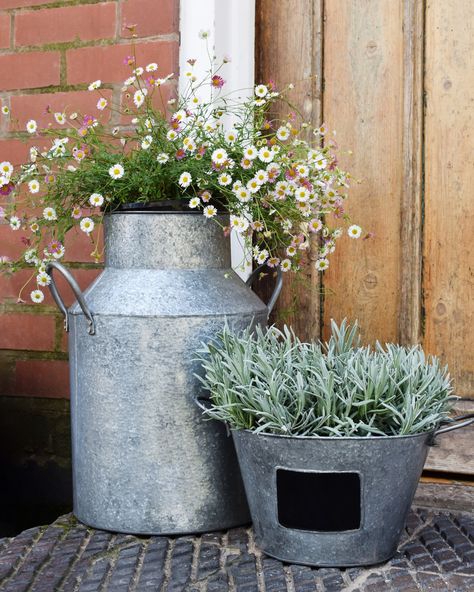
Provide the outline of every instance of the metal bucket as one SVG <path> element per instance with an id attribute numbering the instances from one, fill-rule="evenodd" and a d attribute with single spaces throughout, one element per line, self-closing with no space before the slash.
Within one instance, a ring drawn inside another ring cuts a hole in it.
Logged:
<path id="1" fill-rule="evenodd" d="M 283 561 L 318 566 L 353 566 L 368 565 L 386 561 L 395 553 L 429 449 L 437 435 L 473 423 L 473 419 L 460 424 L 411 436 L 365 437 L 292 437 L 256 434 L 247 430 L 232 431 L 254 526 L 257 543 L 265 553 Z M 473 415 L 454 418 L 453 422 Z"/>
<path id="2" fill-rule="evenodd" d="M 139 534 L 167 534 L 190 533 L 223 529 L 249 522 L 250 518 L 233 445 L 222 424 L 204 419 L 193 401 L 200 384 L 194 375 L 200 365 L 192 360 L 201 343 L 212 338 L 227 321 L 237 329 L 253 323 L 265 323 L 281 288 L 281 275 L 270 303 L 267 307 L 232 270 L 230 264 L 230 244 L 218 224 L 194 213 L 135 212 L 109 214 L 105 218 L 106 264 L 103 272 L 83 295 L 69 272 L 57 262 L 48 263 L 47 273 L 57 270 L 66 277 L 78 301 L 67 311 L 53 280 L 50 285 L 52 294 L 64 315 L 69 335 L 73 461 L 74 513 L 82 522 L 101 529 Z M 226 225 L 226 216 L 219 221 Z"/>

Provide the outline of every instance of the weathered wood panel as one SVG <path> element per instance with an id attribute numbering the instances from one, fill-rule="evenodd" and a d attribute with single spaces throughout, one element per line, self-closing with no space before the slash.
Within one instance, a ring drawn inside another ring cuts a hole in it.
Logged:
<path id="1" fill-rule="evenodd" d="M 308 122 L 319 126 L 321 122 L 322 46 L 322 0 L 257 0 L 256 33 L 256 79 L 260 82 L 274 81 L 279 88 L 293 82 L 296 88 L 291 95 L 291 101 L 300 111 Z M 319 338 L 319 303 L 321 291 L 320 280 L 313 266 L 308 263 L 303 274 L 294 281 L 286 281 L 278 306 L 280 320 L 292 325 L 302 338 Z M 280 115 L 285 116 L 289 110 L 286 106 Z M 301 310 L 306 311 L 302 316 Z"/>
<path id="2" fill-rule="evenodd" d="M 474 131 L 474 3 L 463 0 L 450 0 L 446 2 L 428 1 L 426 8 L 426 75 L 425 79 L 426 99 L 425 126 L 425 217 L 424 270 L 425 348 L 439 355 L 448 363 L 456 382 L 457 395 L 474 396 Z"/>
<path id="3" fill-rule="evenodd" d="M 349 214 L 354 221 L 375 235 L 370 241 L 353 241 L 346 236 L 340 241 L 324 279 L 324 326 L 326 332 L 331 318 L 340 320 L 344 317 L 360 320 L 365 341 L 382 340 L 398 340 L 398 317 L 400 310 L 400 218 L 403 181 L 403 159 L 402 142 L 404 87 L 403 53 L 404 49 L 403 20 L 403 7 L 401 2 L 374 2 L 370 0 L 337 0 L 325 3 L 324 50 L 324 82 L 323 117 L 330 130 L 336 129 L 339 145 L 353 150 L 353 157 L 341 159 L 341 165 L 351 170 L 354 177 L 350 194 Z"/>

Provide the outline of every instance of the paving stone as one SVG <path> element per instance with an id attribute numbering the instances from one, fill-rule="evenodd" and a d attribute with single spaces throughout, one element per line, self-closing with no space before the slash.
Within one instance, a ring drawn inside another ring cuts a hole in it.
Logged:
<path id="1" fill-rule="evenodd" d="M 129 535 L 117 535 L 85 527 L 70 516 L 61 517 L 50 526 L 28 530 L 12 539 L 0 539 L 0 592 L 154 592 L 160 590 L 168 592 L 319 592 L 337 592 L 349 589 L 353 592 L 461 592 L 474 590 L 474 517 L 465 513 L 453 513 L 425 509 L 411 511 L 405 531 L 405 537 L 393 559 L 383 565 L 342 569 L 288 565 L 264 555 L 254 542 L 252 531 L 246 528 L 233 529 L 225 533 L 211 533 L 193 537 L 136 537 Z"/>

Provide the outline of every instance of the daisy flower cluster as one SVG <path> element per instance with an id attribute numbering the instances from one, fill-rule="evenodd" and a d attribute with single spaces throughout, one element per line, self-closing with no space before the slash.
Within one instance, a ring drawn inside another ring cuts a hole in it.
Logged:
<path id="1" fill-rule="evenodd" d="M 324 126 L 313 128 L 296 113 L 289 101 L 292 85 L 278 90 L 273 83 L 255 85 L 250 98 L 226 92 L 225 68 L 228 58 L 219 63 L 212 60 L 204 78 L 198 79 L 195 59 L 189 59 L 184 75 L 188 84 L 182 95 L 172 99 L 177 80 L 172 73 L 162 74 L 158 63 L 137 64 L 135 56 L 124 56 L 124 63 L 130 67 L 130 76 L 124 80 L 119 105 L 109 102 L 100 80 L 92 81 L 87 89 L 98 97 L 93 113 L 69 111 L 50 112 L 52 123 L 42 130 L 32 118 L 21 131 L 37 144 L 30 149 L 30 162 L 15 169 L 7 159 L 0 164 L 0 215 L 19 236 L 22 252 L 15 262 L 0 256 L 0 268 L 12 272 L 29 267 L 34 285 L 30 298 L 36 303 L 44 299 L 43 289 L 50 281 L 45 269 L 47 262 L 65 256 L 65 235 L 74 227 L 89 237 L 93 246 L 92 257 L 99 260 L 102 255 L 98 231 L 104 214 L 128 203 L 179 200 L 183 209 L 190 209 L 221 225 L 224 233 L 237 233 L 256 263 L 287 271 L 299 271 L 305 251 L 317 249 L 316 269 L 323 271 L 329 267 L 329 257 L 343 233 L 354 239 L 361 237 L 362 229 L 354 224 L 349 226 L 345 206 L 350 176 L 338 167 L 337 145 Z M 271 115 L 287 108 L 287 116 L 283 118 Z"/>

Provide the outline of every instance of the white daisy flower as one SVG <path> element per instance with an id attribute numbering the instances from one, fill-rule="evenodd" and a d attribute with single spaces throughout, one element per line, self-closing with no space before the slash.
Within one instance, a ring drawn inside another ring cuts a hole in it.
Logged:
<path id="1" fill-rule="evenodd" d="M 211 195 L 210 191 L 206 190 L 204 191 L 202 191 L 200 195 L 202 202 L 207 203 L 211 200 L 212 195 Z"/>
<path id="2" fill-rule="evenodd" d="M 16 216 L 11 216 L 9 222 L 9 224 L 12 230 L 16 230 L 20 229 L 21 225 L 20 219 Z"/>
<path id="3" fill-rule="evenodd" d="M 325 159 L 323 155 L 320 154 L 315 158 L 314 163 L 315 167 L 317 170 L 321 170 L 327 167 L 327 160 Z"/>
<path id="4" fill-rule="evenodd" d="M 272 257 L 268 259 L 267 263 L 268 267 L 269 267 L 273 268 L 278 266 L 280 262 L 280 259 L 276 257 Z"/>
<path id="5" fill-rule="evenodd" d="M 269 254 L 267 250 L 266 249 L 262 249 L 255 257 L 256 261 L 261 264 L 265 263 L 265 262 L 268 258 Z"/>
<path id="6" fill-rule="evenodd" d="M 33 263 L 35 262 L 37 258 L 37 254 L 35 249 L 28 249 L 24 254 L 24 259 L 26 263 Z"/>
<path id="7" fill-rule="evenodd" d="M 304 203 L 308 201 L 311 195 L 309 191 L 306 187 L 298 187 L 295 191 L 294 195 L 296 200 L 301 203 Z"/>
<path id="8" fill-rule="evenodd" d="M 230 227 L 237 231 L 237 232 L 241 233 L 245 232 L 248 228 L 250 223 L 249 222 L 245 217 L 241 216 L 230 215 Z"/>
<path id="9" fill-rule="evenodd" d="M 178 183 L 181 187 L 186 188 L 190 185 L 192 181 L 192 177 L 190 173 L 185 171 L 181 174 L 179 178 Z"/>
<path id="10" fill-rule="evenodd" d="M 81 220 L 80 225 L 80 229 L 87 234 L 89 234 L 93 231 L 94 227 L 94 222 L 91 218 L 87 217 L 86 217 Z"/>
<path id="11" fill-rule="evenodd" d="M 35 133 L 37 129 L 37 124 L 35 120 L 32 119 L 28 121 L 26 125 L 26 130 L 31 134 Z"/>
<path id="12" fill-rule="evenodd" d="M 54 252 L 53 251 L 53 256 L 55 259 L 59 259 L 63 257 L 65 253 L 65 247 L 61 245 L 61 247 L 59 247 L 59 249 Z"/>
<path id="13" fill-rule="evenodd" d="M 101 97 L 97 103 L 97 109 L 99 110 L 103 110 L 107 107 L 108 103 L 108 102 L 105 98 Z"/>
<path id="14" fill-rule="evenodd" d="M 161 164 L 165 164 L 167 161 L 168 163 L 169 158 L 168 154 L 164 153 L 160 153 L 159 155 L 158 153 L 156 160 Z"/>
<path id="15" fill-rule="evenodd" d="M 119 179 L 123 177 L 124 173 L 124 169 L 122 165 L 120 164 L 116 164 L 111 167 L 110 167 L 108 172 L 112 179 Z"/>
<path id="16" fill-rule="evenodd" d="M 54 118 L 57 123 L 63 125 L 66 121 L 66 116 L 65 114 L 60 112 L 56 112 L 55 114 L 54 112 Z"/>
<path id="17" fill-rule="evenodd" d="M 44 219 L 51 221 L 53 221 L 57 220 L 57 215 L 55 209 L 51 207 L 45 207 L 43 211 L 43 215 Z"/>
<path id="18" fill-rule="evenodd" d="M 257 99 L 254 101 L 254 105 L 258 107 L 265 105 L 266 102 L 265 99 Z"/>
<path id="19" fill-rule="evenodd" d="M 286 250 L 286 254 L 290 257 L 294 257 L 296 255 L 297 251 L 296 247 L 293 245 L 289 245 Z"/>
<path id="20" fill-rule="evenodd" d="M 290 134 L 290 132 L 286 126 L 282 126 L 277 130 L 276 134 L 277 138 L 281 141 L 285 141 L 289 138 Z"/>
<path id="21" fill-rule="evenodd" d="M 286 272 L 290 270 L 292 264 L 290 259 L 283 259 L 280 265 L 282 272 Z"/>
<path id="22" fill-rule="evenodd" d="M 43 287 L 48 286 L 51 282 L 51 278 L 47 273 L 43 272 L 40 272 L 36 277 L 36 281 L 38 285 Z"/>
<path id="23" fill-rule="evenodd" d="M 314 233 L 319 232 L 321 229 L 323 225 L 320 219 L 314 218 L 309 222 L 309 230 Z"/>
<path id="24" fill-rule="evenodd" d="M 315 268 L 319 271 L 323 271 L 329 268 L 329 262 L 327 258 L 320 258 L 322 259 L 318 259 L 315 264 Z"/>
<path id="25" fill-rule="evenodd" d="M 152 136 L 151 135 L 147 135 L 142 141 L 141 143 L 141 147 L 143 150 L 147 150 L 150 146 L 153 140 Z"/>
<path id="26" fill-rule="evenodd" d="M 93 193 L 89 198 L 89 202 L 91 206 L 95 207 L 99 207 L 103 205 L 104 201 L 104 197 L 99 193 Z"/>
<path id="27" fill-rule="evenodd" d="M 357 225 L 351 225 L 348 229 L 348 233 L 349 237 L 356 239 L 360 237 L 362 232 L 362 228 Z"/>
<path id="28" fill-rule="evenodd" d="M 265 97 L 268 93 L 268 89 L 265 85 L 261 84 L 255 87 L 255 95 L 261 98 Z"/>
<path id="29" fill-rule="evenodd" d="M 307 166 L 303 165 L 298 165 L 297 164 L 296 169 L 297 172 L 300 177 L 307 177 L 309 173 L 309 170 Z"/>
<path id="30" fill-rule="evenodd" d="M 138 67 L 134 69 L 133 72 L 136 76 L 140 76 L 142 75 L 144 71 L 143 67 Z"/>
<path id="31" fill-rule="evenodd" d="M 266 170 L 260 169 L 255 174 L 255 178 L 260 185 L 262 185 L 268 181 L 268 174 Z"/>
<path id="32" fill-rule="evenodd" d="M 133 101 L 136 107 L 139 108 L 144 104 L 145 98 L 147 94 L 147 90 L 145 89 L 141 89 L 143 90 L 136 90 L 134 94 Z"/>
<path id="33" fill-rule="evenodd" d="M 239 187 L 235 192 L 236 196 L 240 202 L 244 203 L 248 202 L 251 198 L 251 194 L 249 190 L 248 189 L 244 187 Z"/>
<path id="34" fill-rule="evenodd" d="M 14 168 L 10 162 L 8 161 L 4 161 L 0 163 L 0 174 L 6 178 L 8 180 L 13 172 Z"/>
<path id="35" fill-rule="evenodd" d="M 233 191 L 236 192 L 243 186 L 242 181 L 239 179 L 233 183 L 232 188 Z"/>
<path id="36" fill-rule="evenodd" d="M 10 108 L 9 110 L 8 106 L 4 105 L 5 106 L 2 106 L 1 110 L 3 114 L 4 115 L 8 115 L 10 112 Z"/>
<path id="37" fill-rule="evenodd" d="M 166 136 L 169 141 L 172 141 L 176 139 L 178 134 L 177 133 L 175 130 L 170 130 L 167 132 L 167 136 Z"/>
<path id="38" fill-rule="evenodd" d="M 193 209 L 198 207 L 200 204 L 201 203 L 199 197 L 194 197 L 190 199 L 188 203 L 188 206 Z"/>
<path id="39" fill-rule="evenodd" d="M 247 147 L 244 151 L 244 159 L 250 160 L 254 160 L 258 155 L 258 151 L 256 147 L 252 145 L 252 146 Z"/>
<path id="40" fill-rule="evenodd" d="M 38 181 L 36 180 L 32 180 L 28 182 L 28 186 L 30 193 L 34 194 L 39 192 L 40 188 L 40 185 Z"/>
<path id="41" fill-rule="evenodd" d="M 127 87 L 133 85 L 136 80 L 136 78 L 135 76 L 131 76 L 124 81 L 123 85 Z"/>
<path id="42" fill-rule="evenodd" d="M 270 148 L 263 146 L 258 152 L 258 158 L 263 162 L 264 162 L 268 163 L 272 161 L 274 157 L 274 154 Z"/>
<path id="43" fill-rule="evenodd" d="M 29 227 L 31 231 L 35 233 L 38 232 L 40 228 L 38 223 L 37 222 L 33 222 Z"/>
<path id="44" fill-rule="evenodd" d="M 175 119 L 178 121 L 182 122 L 186 121 L 187 117 L 187 114 L 185 110 L 183 109 L 179 109 L 181 110 L 176 111 L 173 116 L 173 119 Z"/>
<path id="45" fill-rule="evenodd" d="M 217 209 L 213 206 L 212 205 L 204 207 L 203 211 L 203 215 L 207 218 L 212 218 L 216 216 L 217 214 Z"/>
<path id="46" fill-rule="evenodd" d="M 90 91 L 96 90 L 101 87 L 101 83 L 102 84 L 101 80 L 97 80 L 89 84 L 88 89 Z"/>
<path id="47" fill-rule="evenodd" d="M 226 173 L 223 173 L 219 175 L 218 179 L 218 183 L 222 186 L 227 186 L 231 184 L 232 183 L 232 179 L 231 176 Z"/>
<path id="48" fill-rule="evenodd" d="M 41 290 L 37 289 L 35 290 L 33 290 L 30 295 L 31 300 L 36 303 L 40 303 L 43 302 L 44 298 L 44 294 Z"/>
<path id="49" fill-rule="evenodd" d="M 156 63 L 151 63 L 147 65 L 145 69 L 146 69 L 147 72 L 153 72 L 157 70 L 158 68 L 158 64 Z"/>
<path id="50" fill-rule="evenodd" d="M 232 129 L 228 131 L 227 131 L 225 135 L 225 139 L 227 143 L 232 144 L 230 145 L 234 144 L 237 139 L 237 134 L 236 130 Z"/>
<path id="51" fill-rule="evenodd" d="M 216 164 L 220 165 L 224 164 L 227 160 L 228 156 L 227 152 L 223 149 L 215 149 L 211 156 L 212 161 Z"/>
<path id="52" fill-rule="evenodd" d="M 247 182 L 246 186 L 250 193 L 255 193 L 259 191 L 260 189 L 260 184 L 256 178 L 254 177 Z"/>

